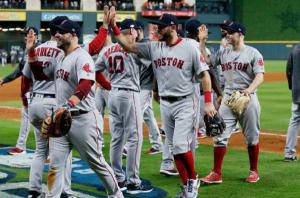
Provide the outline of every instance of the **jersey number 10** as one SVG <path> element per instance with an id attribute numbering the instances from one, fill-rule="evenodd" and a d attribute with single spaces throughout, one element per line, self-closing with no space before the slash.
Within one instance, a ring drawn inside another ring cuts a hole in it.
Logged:
<path id="1" fill-rule="evenodd" d="M 122 73 L 124 70 L 124 60 L 122 56 L 113 56 L 115 57 L 109 56 L 108 60 L 109 64 L 109 73 Z"/>

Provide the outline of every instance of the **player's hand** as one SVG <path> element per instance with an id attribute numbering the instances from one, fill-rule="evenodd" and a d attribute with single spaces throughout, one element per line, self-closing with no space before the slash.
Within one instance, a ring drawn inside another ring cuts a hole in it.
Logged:
<path id="1" fill-rule="evenodd" d="M 102 26 L 107 29 L 110 23 L 109 16 L 110 12 L 109 14 L 109 7 L 106 5 L 105 5 L 103 10 L 104 12 L 103 21 L 103 25 Z"/>
<path id="2" fill-rule="evenodd" d="M 3 79 L 0 79 L 0 86 L 2 86 L 4 84 Z"/>
<path id="3" fill-rule="evenodd" d="M 33 29 L 30 29 L 26 37 L 26 47 L 27 51 L 29 51 L 33 49 L 34 49 L 34 48 L 36 44 L 35 34 Z"/>
<path id="4" fill-rule="evenodd" d="M 208 38 L 208 30 L 206 26 L 207 25 L 202 24 L 199 28 L 198 38 L 200 42 L 203 41 L 201 42 L 206 42 L 206 41 Z"/>
<path id="5" fill-rule="evenodd" d="M 115 27 L 117 25 L 116 22 L 116 11 L 114 6 L 112 6 L 111 8 L 110 6 L 109 14 L 109 18 L 108 18 L 110 22 L 110 26 L 113 27 Z"/>
<path id="6" fill-rule="evenodd" d="M 204 110 L 205 114 L 206 114 L 211 117 L 213 117 L 217 112 L 212 102 L 207 102 L 209 103 L 205 103 L 204 108 Z"/>
<path id="7" fill-rule="evenodd" d="M 241 92 L 247 94 L 248 95 L 254 92 L 254 91 L 249 88 L 242 90 L 241 91 Z"/>

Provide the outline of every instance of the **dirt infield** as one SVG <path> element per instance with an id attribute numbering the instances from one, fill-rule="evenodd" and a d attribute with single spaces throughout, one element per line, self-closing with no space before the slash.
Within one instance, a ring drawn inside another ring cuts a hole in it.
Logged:
<path id="1" fill-rule="evenodd" d="M 262 132 L 260 136 L 260 149 L 263 151 L 274 152 L 279 153 L 283 153 L 284 148 L 285 144 L 285 135 L 266 133 Z M 8 107 L 0 107 L 0 119 L 13 120 L 19 120 L 20 118 L 20 109 L 16 108 Z M 230 145 L 231 147 L 240 148 L 246 148 L 246 147 L 243 141 L 243 137 L 242 133 L 235 133 L 237 134 L 233 134 L 230 140 Z M 201 145 L 202 144 L 212 144 L 212 139 L 210 138 L 205 138 L 200 140 Z M 105 131 L 109 131 L 109 124 L 107 116 L 104 121 L 105 121 L 104 126 Z M 144 124 L 144 134 L 148 136 L 148 132 L 147 129 Z M 300 140 L 298 137 L 298 143 L 300 146 Z M 298 154 L 300 154 L 300 151 L 298 151 Z"/>

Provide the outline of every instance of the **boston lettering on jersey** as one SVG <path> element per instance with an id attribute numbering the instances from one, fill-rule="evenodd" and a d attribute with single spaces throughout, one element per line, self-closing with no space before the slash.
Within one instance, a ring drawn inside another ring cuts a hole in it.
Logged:
<path id="1" fill-rule="evenodd" d="M 58 49 L 50 47 L 40 47 L 36 49 L 36 52 L 37 56 L 55 57 L 56 58 L 59 54 L 61 51 Z"/>
<path id="2" fill-rule="evenodd" d="M 233 62 L 226 62 L 228 63 L 221 64 L 222 70 L 223 71 L 230 70 L 232 69 L 237 70 L 246 71 L 249 65 L 249 63 Z"/>
<path id="3" fill-rule="evenodd" d="M 112 53 L 119 52 L 123 53 L 125 56 L 128 56 L 128 53 L 124 51 L 124 49 L 119 45 L 115 45 L 111 47 L 107 49 L 107 50 L 104 54 L 104 55 L 107 59 Z"/>
<path id="4" fill-rule="evenodd" d="M 60 78 L 66 81 L 68 81 L 68 80 L 70 73 L 62 69 L 60 69 L 56 71 L 56 77 L 57 79 Z"/>
<path id="5" fill-rule="evenodd" d="M 180 69 L 182 69 L 184 62 L 184 60 L 176 59 L 178 58 L 168 57 L 162 57 L 164 58 L 160 58 L 156 60 L 154 60 L 155 68 L 165 66 L 172 66 L 176 67 Z"/>

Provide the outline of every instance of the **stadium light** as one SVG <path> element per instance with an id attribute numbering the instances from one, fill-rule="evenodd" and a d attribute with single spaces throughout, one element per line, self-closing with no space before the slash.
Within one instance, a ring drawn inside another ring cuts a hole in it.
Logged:
<path id="1" fill-rule="evenodd" d="M 15 31 L 15 28 L 10 28 L 7 30 L 11 31 Z"/>
<path id="2" fill-rule="evenodd" d="M 7 32 L 9 30 L 7 28 L 3 28 L 2 30 L 3 32 Z"/>

